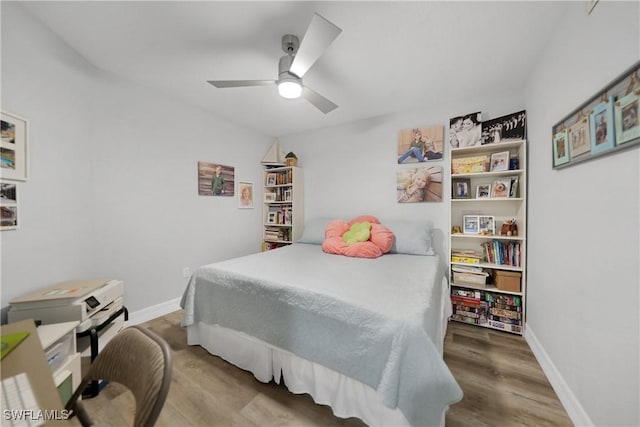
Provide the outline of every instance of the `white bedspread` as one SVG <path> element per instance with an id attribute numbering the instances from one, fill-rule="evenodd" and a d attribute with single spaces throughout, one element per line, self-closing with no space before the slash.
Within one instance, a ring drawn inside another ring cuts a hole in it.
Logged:
<path id="1" fill-rule="evenodd" d="M 200 321 L 241 331 L 367 384 L 381 392 L 388 407 L 400 409 L 413 426 L 440 424 L 443 407 L 461 400 L 462 392 L 442 360 L 442 271 L 437 257 L 388 254 L 376 259 L 352 258 L 326 254 L 316 245 L 296 244 L 288 247 L 221 262 L 202 267 L 195 272 L 186 289 L 181 303 L 185 311 L 183 325 L 188 326 Z"/>

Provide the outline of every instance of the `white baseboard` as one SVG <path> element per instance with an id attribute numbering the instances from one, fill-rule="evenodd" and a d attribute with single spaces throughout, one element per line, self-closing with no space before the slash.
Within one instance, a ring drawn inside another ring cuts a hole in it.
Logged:
<path id="1" fill-rule="evenodd" d="M 174 299 L 149 307 L 137 311 L 129 314 L 129 319 L 126 325 L 133 325 L 140 324 L 175 311 L 180 309 L 180 297 Z"/>
<path id="2" fill-rule="evenodd" d="M 524 337 L 545 374 L 574 425 L 584 427 L 594 427 L 593 423 L 584 409 L 544 349 L 529 325 L 526 325 Z"/>

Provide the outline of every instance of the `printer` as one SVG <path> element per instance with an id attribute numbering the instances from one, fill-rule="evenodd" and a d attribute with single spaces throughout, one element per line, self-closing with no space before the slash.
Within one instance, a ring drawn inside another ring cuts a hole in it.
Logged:
<path id="1" fill-rule="evenodd" d="M 47 324 L 74 321 L 81 322 L 75 332 L 80 333 L 99 326 L 119 310 L 123 308 L 123 302 L 124 286 L 122 281 L 116 280 L 101 279 L 97 280 L 69 281 L 56 284 L 27 294 L 10 301 L 10 307 L 8 313 L 9 323 L 25 319 L 32 319 Z"/>

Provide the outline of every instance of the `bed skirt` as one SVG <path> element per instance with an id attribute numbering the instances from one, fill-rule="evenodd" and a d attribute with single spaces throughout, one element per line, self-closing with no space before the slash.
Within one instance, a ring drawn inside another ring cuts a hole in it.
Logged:
<path id="1" fill-rule="evenodd" d="M 392 409 L 384 406 L 382 395 L 369 386 L 326 367 L 302 358 L 284 350 L 271 346 L 252 336 L 220 326 L 199 322 L 187 327 L 188 345 L 200 345 L 210 353 L 216 355 L 242 369 L 252 372 L 256 379 L 265 383 L 273 380 L 279 384 L 283 381 L 288 390 L 296 394 L 308 393 L 316 403 L 330 406 L 335 416 L 342 418 L 356 417 L 361 419 L 370 426 L 411 426 L 399 408 Z M 441 425 L 444 426 L 445 408 L 443 412 Z"/>

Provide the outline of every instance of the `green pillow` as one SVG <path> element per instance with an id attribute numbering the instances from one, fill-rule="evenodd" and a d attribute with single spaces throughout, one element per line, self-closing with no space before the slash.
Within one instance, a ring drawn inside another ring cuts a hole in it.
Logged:
<path id="1" fill-rule="evenodd" d="M 362 222 L 358 222 L 353 224 L 348 231 L 344 233 L 342 237 L 343 241 L 349 246 L 356 244 L 354 243 L 363 242 L 369 240 L 371 233 L 371 224 L 366 221 Z"/>

